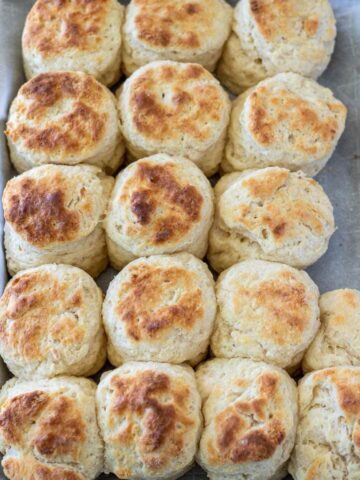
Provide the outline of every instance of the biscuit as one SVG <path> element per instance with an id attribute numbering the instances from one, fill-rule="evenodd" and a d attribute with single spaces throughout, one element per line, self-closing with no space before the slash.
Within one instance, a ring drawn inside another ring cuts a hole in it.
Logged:
<path id="1" fill-rule="evenodd" d="M 116 269 L 120 269 L 129 262 L 139 257 L 157 254 L 173 253 L 185 251 L 201 258 L 205 255 L 208 244 L 208 233 L 213 220 L 213 193 L 209 182 L 200 170 L 191 162 L 185 159 L 164 154 L 159 154 L 135 162 L 120 172 L 117 178 L 109 205 L 109 211 L 105 221 L 105 225 L 110 262 Z"/>
<path id="2" fill-rule="evenodd" d="M 300 268 L 304 268 L 314 263 L 326 252 L 330 238 L 335 229 L 332 205 L 322 188 L 315 180 L 306 177 L 301 171 L 294 172 L 278 167 L 270 167 L 258 170 L 250 170 L 226 175 L 220 179 L 215 188 L 215 201 L 216 207 L 215 220 L 210 233 L 208 258 L 213 268 L 219 272 L 242 260 L 254 258 L 279 262 Z"/>
<path id="3" fill-rule="evenodd" d="M 111 92 L 89 75 L 79 72 L 52 72 L 38 75 L 21 87 L 10 109 L 6 130 L 11 160 L 18 172 L 23 172 L 35 166 L 51 163 L 73 165 L 81 163 L 91 164 L 102 168 L 110 174 L 117 170 L 123 159 L 124 146 L 120 130 L 115 98 Z"/>
<path id="4" fill-rule="evenodd" d="M 216 313 L 216 303 L 213 278 L 206 264 L 187 252 L 173 255 L 161 255 L 138 259 L 127 265 L 110 283 L 103 306 L 103 318 L 108 340 L 108 358 L 115 367 L 126 361 L 151 361 L 177 363 L 200 360 L 207 351 Z"/>
<path id="5" fill-rule="evenodd" d="M 193 0 L 189 2 L 175 2 L 171 0 L 132 0 L 126 10 L 126 15 L 123 27 L 123 67 L 126 75 L 129 76 L 140 67 L 152 61 L 165 60 L 199 63 L 210 71 L 214 70 L 216 64 L 220 57 L 225 42 L 230 34 L 232 18 L 232 8 L 223 0 Z"/>
<path id="6" fill-rule="evenodd" d="M 319 327 L 319 290 L 307 273 L 295 269 L 287 265 L 259 260 L 248 260 L 234 265 L 220 275 L 216 284 L 216 294 L 218 309 L 214 331 L 211 341 L 211 349 L 214 356 L 227 358 L 242 357 L 265 362 L 292 370 L 299 364 L 307 347 L 313 339 Z"/>
<path id="7" fill-rule="evenodd" d="M 316 79 L 323 73 L 329 62 L 334 49 L 336 32 L 335 18 L 329 0 L 304 0 L 300 2 L 296 0 L 240 0 L 235 8 L 232 32 L 224 48 L 223 54 L 218 65 L 217 74 L 223 84 L 227 86 L 233 93 L 237 94 L 266 78 L 282 72 L 292 72 Z"/>
<path id="8" fill-rule="evenodd" d="M 95 277 L 102 272 L 108 263 L 105 236 L 102 225 L 114 179 L 106 176 L 98 167 L 84 165 L 70 166 L 45 165 L 30 170 L 12 179 L 7 183 L 3 195 L 3 204 L 5 223 L 4 231 L 6 256 L 9 273 L 13 275 L 21 270 L 50 263 L 70 264 L 79 267 Z"/>
<path id="9" fill-rule="evenodd" d="M 106 85 L 111 85 L 117 82 L 121 75 L 121 28 L 125 9 L 115 0 L 37 0 L 27 16 L 22 38 L 22 49 L 25 75 L 29 79 L 41 73 L 60 70 L 69 71 L 81 71 L 93 75 L 97 80 Z"/>
<path id="10" fill-rule="evenodd" d="M 101 313 L 103 294 L 92 278 L 87 273 L 73 266 L 52 264 L 38 267 L 18 273 L 7 285 L 0 301 L 0 353 L 12 373 L 18 377 L 26 379 L 34 379 L 64 375 L 90 376 L 98 371 L 105 363 L 106 355 L 105 335 L 102 323 Z"/>
<path id="11" fill-rule="evenodd" d="M 279 480 L 287 475 L 286 467 L 294 444 L 298 416 L 296 384 L 285 371 L 275 366 L 243 359 L 214 359 L 201 365 L 195 374 L 202 401 L 202 408 L 205 426 L 202 435 L 196 460 L 206 471 L 210 480 Z"/>
<path id="12" fill-rule="evenodd" d="M 324 293 L 320 298 L 320 314 L 321 326 L 314 340 L 310 346 L 304 357 L 303 364 L 303 370 L 306 372 L 334 366 L 349 365 L 360 366 L 360 291 L 349 289 L 341 289 Z"/>
<path id="13" fill-rule="evenodd" d="M 35 381 L 23 381 L 13 378 L 3 386 L 0 395 L 0 450 L 4 455 L 1 463 L 5 474 L 11 480 L 95 480 L 103 468 L 103 445 L 96 420 L 95 399 L 96 385 L 91 380 L 65 376 L 55 378 Z"/>
<path id="14" fill-rule="evenodd" d="M 284 167 L 292 171 L 301 170 L 309 176 L 314 176 L 323 168 L 331 156 L 344 129 L 347 111 L 345 106 L 335 98 L 330 90 L 321 86 L 314 81 L 293 73 L 282 73 L 261 82 L 238 97 L 233 105 L 225 154 L 221 167 L 223 171 L 228 172 L 272 166 Z"/>
<path id="15" fill-rule="evenodd" d="M 294 450 L 290 462 L 289 471 L 295 480 L 321 480 L 325 479 L 340 480 L 358 480 L 360 470 L 360 368 L 348 366 L 349 367 L 335 367 L 314 372 L 305 376 L 299 383 L 299 422 Z"/>
<path id="16" fill-rule="evenodd" d="M 176 479 L 183 475 L 193 464 L 202 425 L 200 396 L 197 390 L 194 373 L 190 367 L 149 362 L 145 363 L 129 362 L 118 368 L 104 374 L 97 390 L 97 403 L 98 421 L 105 444 L 105 473 L 114 473 L 120 479 L 155 480 Z"/>
<path id="17" fill-rule="evenodd" d="M 123 84 L 118 94 L 118 105 L 121 127 L 129 159 L 133 160 L 157 153 L 164 153 L 185 157 L 197 164 L 208 177 L 216 172 L 222 157 L 230 111 L 230 100 L 218 81 L 200 65 L 191 63 L 186 64 L 169 61 L 157 61 L 140 68 Z"/>

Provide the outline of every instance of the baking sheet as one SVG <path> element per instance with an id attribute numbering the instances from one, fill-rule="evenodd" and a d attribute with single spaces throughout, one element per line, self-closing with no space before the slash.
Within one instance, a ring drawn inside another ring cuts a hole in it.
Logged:
<path id="1" fill-rule="evenodd" d="M 336 15 L 338 32 L 335 52 L 329 67 L 323 76 L 319 79 L 320 83 L 331 88 L 337 97 L 347 105 L 349 110 L 346 128 L 335 153 L 325 168 L 317 177 L 333 203 L 337 229 L 331 240 L 327 253 L 314 265 L 307 270 L 322 292 L 338 288 L 346 287 L 360 289 L 360 0 L 331 0 Z M 10 103 L 20 86 L 25 80 L 23 75 L 21 57 L 21 34 L 27 12 L 34 2 L 30 0 L 0 0 L 0 128 L 3 132 Z M 11 169 L 4 135 L 0 133 L 0 187 L 2 192 L 5 183 L 14 173 Z M 3 250 L 0 247 L 0 291 L 2 292 L 7 281 L 7 276 Z M 206 474 L 197 466 L 183 477 L 184 480 L 198 480 L 206 478 Z M 99 285 L 105 290 L 109 282 L 115 274 L 115 270 L 109 269 L 98 279 Z M 8 376 L 6 369 L 0 364 L 0 386 Z M 2 237 L 3 215 L 0 209 L 1 241 Z M 99 479 L 116 479 L 111 475 L 102 475 Z M 0 479 L 5 480 L 5 476 L 0 471 Z M 234 5 L 236 0 L 228 2 Z"/>

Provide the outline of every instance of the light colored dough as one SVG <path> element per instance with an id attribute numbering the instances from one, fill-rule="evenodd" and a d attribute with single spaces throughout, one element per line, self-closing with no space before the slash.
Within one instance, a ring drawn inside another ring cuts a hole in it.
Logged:
<path id="1" fill-rule="evenodd" d="M 234 265 L 220 275 L 216 283 L 216 293 L 218 308 L 214 331 L 211 342 L 213 356 L 225 358 L 241 357 L 273 364 L 291 371 L 298 366 L 306 349 L 314 337 L 319 327 L 319 290 L 307 273 L 283 264 L 258 260 L 248 260 Z"/>
<path id="2" fill-rule="evenodd" d="M 27 16 L 22 37 L 22 49 L 25 73 L 28 80 L 40 73 L 63 70 L 68 71 L 81 71 L 93 75 L 97 80 L 106 85 L 111 85 L 117 82 L 121 75 L 121 30 L 125 8 L 116 0 L 75 0 L 59 1 L 37 0 Z"/>
<path id="3" fill-rule="evenodd" d="M 109 211 L 105 223 L 110 261 L 114 268 L 120 269 L 125 265 L 138 257 L 185 251 L 201 258 L 205 255 L 208 244 L 208 233 L 213 220 L 213 193 L 209 182 L 201 171 L 191 162 L 185 159 L 164 154 L 158 154 L 138 161 L 128 166 L 118 175 L 109 206 Z"/>

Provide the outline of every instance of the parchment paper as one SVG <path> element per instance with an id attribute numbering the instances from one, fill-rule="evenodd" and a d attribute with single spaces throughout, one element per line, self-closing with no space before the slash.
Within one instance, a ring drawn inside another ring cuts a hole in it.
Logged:
<path id="1" fill-rule="evenodd" d="M 333 156 L 325 168 L 317 177 L 333 203 L 336 222 L 338 229 L 331 239 L 328 252 L 314 265 L 307 270 L 322 292 L 338 288 L 346 287 L 360 289 L 360 68 L 360 0 L 331 0 L 336 15 L 338 32 L 335 52 L 329 67 L 323 76 L 319 79 L 320 83 L 331 88 L 337 97 L 347 105 L 349 110 L 346 129 Z M 31 0 L 0 0 L 0 128 L 3 132 L 10 103 L 24 79 L 21 60 L 21 34 L 26 15 L 33 3 Z M 4 135 L 0 132 L 0 187 L 2 192 L 5 183 L 14 173 L 11 169 Z M 0 250 L 0 291 L 2 292 L 8 279 L 2 247 Z M 195 467 L 182 478 L 188 480 L 198 480 L 207 478 L 205 474 L 199 467 Z M 109 282 L 115 274 L 115 270 L 109 269 L 97 280 L 99 284 L 105 291 Z M 8 376 L 6 369 L 0 364 L 0 386 Z M 114 476 L 101 475 L 100 480 L 115 479 Z M 2 240 L 3 215 L 0 209 L 1 235 Z M 0 471 L 0 479 L 5 480 L 5 476 Z M 234 5 L 236 0 L 228 2 Z"/>

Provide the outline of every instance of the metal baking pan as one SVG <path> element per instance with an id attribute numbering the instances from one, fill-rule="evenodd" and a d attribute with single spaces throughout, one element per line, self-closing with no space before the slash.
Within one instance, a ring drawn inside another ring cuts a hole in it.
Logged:
<path id="1" fill-rule="evenodd" d="M 325 168 L 317 177 L 333 203 L 337 230 L 331 239 L 328 251 L 319 261 L 308 270 L 312 278 L 317 284 L 322 292 L 338 288 L 346 287 L 360 289 L 360 67 L 360 0 L 331 0 L 336 15 L 338 32 L 335 51 L 329 67 L 319 81 L 323 85 L 330 87 L 338 98 L 349 107 L 346 129 L 333 156 Z M 4 128 L 10 103 L 25 80 L 22 67 L 21 52 L 21 34 L 26 15 L 34 2 L 30 0 L 0 0 L 0 123 L 1 133 Z M 1 194 L 7 180 L 14 174 L 9 160 L 5 136 L 0 133 L 0 157 L 1 161 L 0 178 Z M 2 292 L 8 279 L 3 248 L 0 248 L 0 288 Z M 197 466 L 181 478 L 188 480 L 206 479 L 206 474 Z M 116 272 L 109 268 L 97 281 L 104 291 Z M 9 375 L 5 367 L 0 363 L 0 386 Z M 100 480 L 115 479 L 113 475 L 101 475 Z M 0 209 L 1 235 L 3 230 L 3 215 Z M 5 480 L 4 474 L 0 471 L 0 479 Z M 236 4 L 236 0 L 228 0 L 232 5 Z"/>

